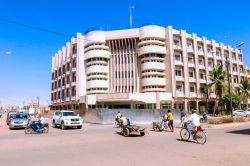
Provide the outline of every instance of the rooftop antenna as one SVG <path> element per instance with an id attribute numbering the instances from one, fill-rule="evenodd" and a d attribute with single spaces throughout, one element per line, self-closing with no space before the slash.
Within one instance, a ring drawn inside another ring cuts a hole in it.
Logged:
<path id="1" fill-rule="evenodd" d="M 132 9 L 134 9 L 134 6 L 132 5 L 129 6 L 130 12 L 130 29 L 132 29 Z"/>

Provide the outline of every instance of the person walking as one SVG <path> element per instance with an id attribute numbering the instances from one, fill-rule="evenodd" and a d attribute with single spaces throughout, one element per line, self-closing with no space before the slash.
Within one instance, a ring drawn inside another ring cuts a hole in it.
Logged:
<path id="1" fill-rule="evenodd" d="M 183 109 L 181 109 L 180 116 L 181 124 L 182 124 L 184 120 L 186 115 Z"/>
<path id="2" fill-rule="evenodd" d="M 174 132 L 173 119 L 173 115 L 171 111 L 172 110 L 168 110 L 167 117 L 168 123 L 169 129 L 170 127 L 171 132 Z"/>

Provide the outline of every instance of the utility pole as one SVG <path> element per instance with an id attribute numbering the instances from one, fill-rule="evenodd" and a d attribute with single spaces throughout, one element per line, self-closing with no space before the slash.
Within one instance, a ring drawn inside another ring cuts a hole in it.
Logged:
<path id="1" fill-rule="evenodd" d="M 130 14 L 130 29 L 132 29 L 132 9 L 134 9 L 134 6 L 129 6 Z"/>
<path id="2" fill-rule="evenodd" d="M 37 112 L 39 112 L 39 95 L 37 98 Z"/>
<path id="3" fill-rule="evenodd" d="M 226 56 L 226 60 L 227 74 L 227 79 L 229 88 L 228 91 L 230 99 L 230 111 L 232 117 L 233 115 L 233 110 L 232 101 L 231 88 L 231 84 L 229 70 L 228 56 Z"/>

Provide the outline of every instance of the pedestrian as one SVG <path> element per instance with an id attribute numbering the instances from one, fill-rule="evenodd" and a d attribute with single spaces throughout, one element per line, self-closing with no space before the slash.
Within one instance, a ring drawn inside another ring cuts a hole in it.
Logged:
<path id="1" fill-rule="evenodd" d="M 180 116 L 181 123 L 183 123 L 184 120 L 186 115 L 183 109 L 181 109 Z"/>
<path id="2" fill-rule="evenodd" d="M 172 133 L 173 131 L 174 133 L 173 119 L 173 115 L 171 111 L 172 110 L 168 110 L 167 118 L 168 122 L 168 125 Z"/>

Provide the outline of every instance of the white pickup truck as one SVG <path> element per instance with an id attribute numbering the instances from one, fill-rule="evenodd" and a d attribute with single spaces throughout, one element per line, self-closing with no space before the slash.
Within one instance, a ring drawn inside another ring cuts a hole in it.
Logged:
<path id="1" fill-rule="evenodd" d="M 62 130 L 63 128 L 63 130 L 67 128 L 68 127 L 78 127 L 76 128 L 81 129 L 82 127 L 83 119 L 73 111 L 61 110 L 59 111 L 55 111 L 53 116 L 52 123 L 52 127 L 61 127 Z"/>

